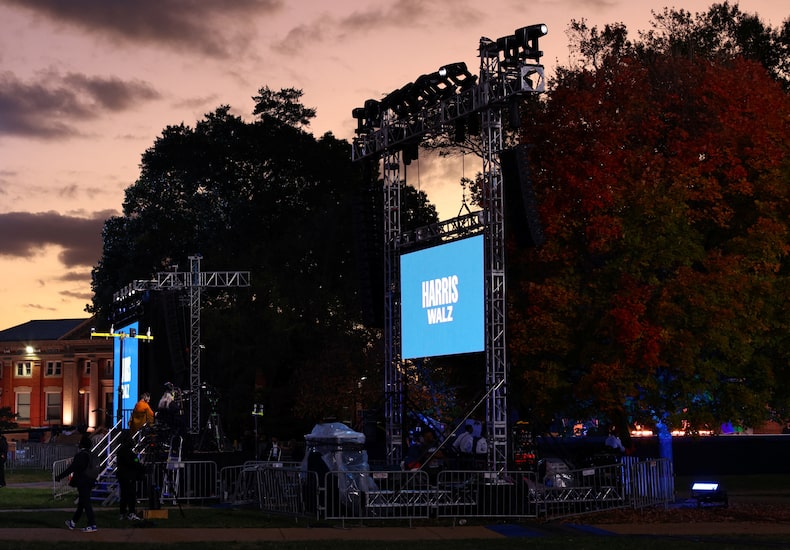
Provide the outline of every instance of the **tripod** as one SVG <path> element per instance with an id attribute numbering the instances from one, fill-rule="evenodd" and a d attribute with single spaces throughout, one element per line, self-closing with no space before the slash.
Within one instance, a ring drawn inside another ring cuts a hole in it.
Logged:
<path id="1" fill-rule="evenodd" d="M 211 451 L 221 452 L 225 451 L 225 435 L 223 430 L 220 416 L 217 410 L 217 404 L 219 396 L 216 392 L 207 389 L 207 395 L 210 405 L 210 412 L 205 426 L 202 432 L 197 448 L 197 450 L 204 452 L 213 452 Z"/>

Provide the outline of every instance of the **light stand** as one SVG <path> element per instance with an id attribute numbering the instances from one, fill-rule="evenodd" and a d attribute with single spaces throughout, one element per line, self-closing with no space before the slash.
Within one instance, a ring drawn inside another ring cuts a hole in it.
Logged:
<path id="1" fill-rule="evenodd" d="M 221 423 L 220 413 L 216 410 L 220 394 L 215 388 L 204 384 L 201 388 L 205 393 L 210 405 L 210 411 L 197 448 L 200 451 L 206 452 L 210 450 L 215 450 L 222 453 L 225 449 L 225 435 Z"/>
<path id="2" fill-rule="evenodd" d="M 259 455 L 259 440 L 258 421 L 259 417 L 264 417 L 264 408 L 263 404 L 254 404 L 253 407 L 252 414 L 254 421 L 254 457 L 256 461 L 260 460 Z"/>

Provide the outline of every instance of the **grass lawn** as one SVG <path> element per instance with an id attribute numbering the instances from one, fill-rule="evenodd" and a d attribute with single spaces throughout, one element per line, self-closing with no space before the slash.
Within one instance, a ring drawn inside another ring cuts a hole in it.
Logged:
<path id="1" fill-rule="evenodd" d="M 388 541 L 317 541 L 249 543 L 237 542 L 222 543 L 223 550 L 251 550 L 263 547 L 274 550 L 324 550 L 328 549 L 365 550 L 374 547 L 378 550 L 402 550 L 405 546 L 410 550 L 490 550 L 528 549 L 533 550 L 572 548 L 576 550 L 649 550 L 670 548 L 674 550 L 758 548 L 780 548 L 789 542 L 779 537 L 766 536 L 739 538 L 734 536 L 710 537 L 686 537 L 608 536 L 577 534 L 563 530 L 560 523 L 541 524 L 538 520 L 500 522 L 550 529 L 551 535 L 540 537 L 475 540 Z M 347 521 L 344 525 L 267 515 L 257 510 L 215 506 L 194 506 L 185 504 L 181 508 L 168 506 L 169 519 L 152 521 L 150 528 L 190 528 L 197 527 L 226 529 L 316 527 L 353 528 L 361 524 Z M 6 487 L 0 490 L 0 526 L 33 529 L 62 528 L 74 508 L 73 496 L 54 500 L 51 485 L 41 487 Z M 790 475 L 776 476 L 742 476 L 717 479 L 731 494 L 757 498 L 764 495 L 790 499 Z M 51 472 L 39 470 L 6 471 L 7 484 L 51 482 Z M 96 506 L 97 524 L 102 528 L 129 528 L 128 522 L 119 521 L 117 507 Z M 52 547 L 52 542 L 26 542 L 2 541 L 3 550 L 47 550 Z M 216 550 L 217 542 L 199 542 L 166 544 L 167 549 Z M 91 550 L 133 550 L 132 543 L 102 543 L 94 539 L 88 545 Z M 677 478 L 676 486 L 680 499 L 688 496 L 692 479 Z M 453 525 L 449 519 L 416 521 L 410 525 L 445 526 Z M 70 549 L 85 548 L 85 542 L 57 542 L 58 548 Z M 498 522 L 490 519 L 469 519 L 469 523 L 488 525 Z M 410 527 L 409 523 L 392 521 L 379 524 L 394 527 Z M 146 545 L 146 550 L 158 550 L 163 544 Z M 366 521 L 365 526 L 375 527 L 374 522 Z M 146 508 L 145 503 L 140 503 L 140 509 Z"/>

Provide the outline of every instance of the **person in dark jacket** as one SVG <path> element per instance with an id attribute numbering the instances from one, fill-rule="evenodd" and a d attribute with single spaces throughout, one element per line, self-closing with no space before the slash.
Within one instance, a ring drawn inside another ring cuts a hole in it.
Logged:
<path id="1" fill-rule="evenodd" d="M 77 507 L 71 519 L 65 522 L 69 530 L 74 530 L 84 511 L 87 518 L 87 526 L 81 530 L 85 532 L 93 532 L 97 531 L 94 512 L 91 500 L 91 492 L 95 482 L 95 477 L 91 475 L 92 465 L 91 449 L 92 445 L 90 439 L 87 435 L 83 435 L 79 442 L 78 451 L 67 468 L 55 477 L 57 482 L 71 474 L 72 476 L 69 485 L 76 488 L 78 492 L 78 498 Z"/>
<path id="2" fill-rule="evenodd" d="M 138 456 L 134 450 L 134 442 L 130 431 L 124 431 L 121 437 L 121 442 L 117 451 L 116 460 L 116 477 L 119 483 L 120 497 L 120 520 L 126 519 L 134 521 L 139 521 L 142 519 L 136 515 L 136 483 L 140 477 L 144 470 L 144 466 L 140 463 Z"/>

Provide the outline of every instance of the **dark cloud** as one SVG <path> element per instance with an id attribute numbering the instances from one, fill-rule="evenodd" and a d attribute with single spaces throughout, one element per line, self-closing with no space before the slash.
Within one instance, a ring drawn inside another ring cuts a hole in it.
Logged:
<path id="1" fill-rule="evenodd" d="M 421 21 L 425 24 L 436 24 L 436 20 L 430 17 L 425 17 L 431 13 L 432 3 L 420 0 L 397 0 L 386 10 L 371 8 L 355 11 L 350 15 L 340 21 L 340 28 L 356 31 L 366 29 L 371 30 L 377 28 L 394 26 L 399 27 L 406 25 L 412 26 Z M 449 9 L 456 6 L 450 6 Z"/>
<path id="2" fill-rule="evenodd" d="M 46 139 L 54 139 L 80 134 L 75 123 L 96 118 L 108 112 L 116 112 L 136 107 L 139 103 L 154 100 L 161 96 L 150 84 L 140 81 L 125 81 L 112 77 L 94 77 L 73 73 L 64 76 L 51 70 L 37 75 L 35 80 L 23 82 L 10 72 L 0 73 L 0 135 L 14 135 Z"/>
<path id="3" fill-rule="evenodd" d="M 104 222 L 108 217 L 118 214 L 111 211 L 97 212 L 86 218 L 70 216 L 51 211 L 39 213 L 13 212 L 0 214 L 0 234 L 7 237 L 0 240 L 0 255 L 21 258 L 35 255 L 40 249 L 48 245 L 59 245 L 63 249 L 58 256 L 59 261 L 67 268 L 94 266 L 100 258 L 102 249 L 102 233 Z"/>
<path id="4" fill-rule="evenodd" d="M 80 74 L 70 73 L 63 77 L 63 82 L 68 90 L 72 91 L 88 105 L 107 111 L 116 112 L 126 110 L 142 101 L 148 101 L 157 99 L 161 96 L 150 84 L 140 81 L 126 81 L 116 78 L 108 78 L 90 77 Z"/>
<path id="5" fill-rule="evenodd" d="M 254 29 L 251 21 L 260 16 L 275 13 L 282 8 L 284 0 L 225 0 L 218 2 L 203 0 L 66 0 L 0 0 L 2 3 L 35 13 L 55 25 L 74 27 L 86 32 L 102 36 L 119 43 L 151 44 L 179 51 L 196 51 L 208 56 L 225 58 L 235 54 L 249 43 Z"/>
<path id="6" fill-rule="evenodd" d="M 74 299 L 83 300 L 87 302 L 91 301 L 93 297 L 93 293 L 89 291 L 82 292 L 74 291 L 70 291 L 66 290 L 59 293 L 62 296 L 66 298 L 70 301 Z M 90 281 L 90 274 L 81 276 L 83 277 L 80 282 L 84 282 L 86 280 Z"/>

